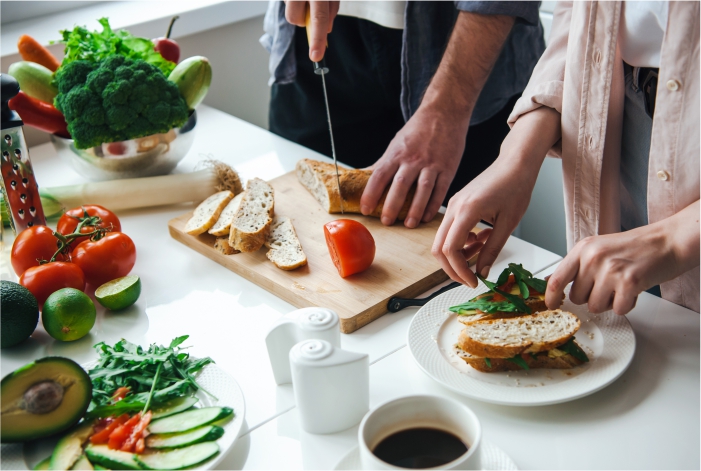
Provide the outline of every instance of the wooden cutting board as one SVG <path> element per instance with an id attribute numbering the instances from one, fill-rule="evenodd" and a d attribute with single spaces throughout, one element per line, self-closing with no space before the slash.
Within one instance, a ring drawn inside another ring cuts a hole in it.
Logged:
<path id="1" fill-rule="evenodd" d="M 299 308 L 316 306 L 330 308 L 339 314 L 342 333 L 350 333 L 387 313 L 387 301 L 394 296 L 415 297 L 449 278 L 429 251 L 442 218 L 441 213 L 431 222 L 414 229 L 407 229 L 400 222 L 390 227 L 382 225 L 379 219 L 356 215 L 327 214 L 313 197 L 298 181 L 293 171 L 270 181 L 275 193 L 275 214 L 289 217 L 292 221 L 308 259 L 308 265 L 292 271 L 281 270 L 267 259 L 265 246 L 259 252 L 224 255 L 213 248 L 215 237 L 208 234 L 192 236 L 182 231 L 192 212 L 169 221 L 170 236 Z M 370 231 L 376 241 L 376 255 L 372 266 L 364 272 L 344 278 L 340 277 L 329 255 L 324 236 L 323 225 L 332 220 L 341 218 L 355 219 L 363 223 Z"/>

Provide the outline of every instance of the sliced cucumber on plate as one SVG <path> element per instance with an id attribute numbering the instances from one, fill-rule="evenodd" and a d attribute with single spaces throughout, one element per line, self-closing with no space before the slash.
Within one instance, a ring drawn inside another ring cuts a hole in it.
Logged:
<path id="1" fill-rule="evenodd" d="M 187 432 L 172 434 L 156 434 L 150 435 L 146 438 L 145 443 L 148 448 L 156 449 L 173 448 L 179 448 L 198 443 L 218 440 L 224 433 L 224 429 L 215 425 L 209 425 L 203 427 L 197 428 Z"/>
<path id="2" fill-rule="evenodd" d="M 107 445 L 95 445 L 89 444 L 85 450 L 87 456 L 91 463 L 103 466 L 109 469 L 122 470 L 137 470 L 141 469 L 139 463 L 137 463 L 135 454 L 118 450 L 109 449 Z"/>
<path id="3" fill-rule="evenodd" d="M 219 453 L 219 446 L 213 442 L 206 442 L 193 445 L 187 447 L 152 453 L 145 454 L 136 456 L 136 461 L 140 464 L 143 469 L 160 470 L 174 470 L 187 468 L 198 464 L 208 460 Z"/>
<path id="4" fill-rule="evenodd" d="M 157 434 L 176 433 L 188 431 L 232 416 L 234 411 L 228 407 L 209 407 L 205 408 L 193 409 L 153 421 L 148 427 L 148 431 L 153 434 Z"/>
<path id="5" fill-rule="evenodd" d="M 159 406 L 152 409 L 152 420 L 154 420 L 174 415 L 189 409 L 199 401 L 196 397 L 188 396 L 174 399 L 166 402 Z"/>

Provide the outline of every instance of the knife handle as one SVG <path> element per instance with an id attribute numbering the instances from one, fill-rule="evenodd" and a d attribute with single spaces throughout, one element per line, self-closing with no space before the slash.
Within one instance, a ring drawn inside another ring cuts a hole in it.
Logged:
<path id="1" fill-rule="evenodd" d="M 415 299 L 413 298 L 409 298 L 393 297 L 388 301 L 387 308 L 390 313 L 395 313 L 408 307 L 423 306 L 428 302 L 441 294 L 459 286 L 462 284 L 457 282 L 452 282 L 428 296 L 424 298 Z"/>

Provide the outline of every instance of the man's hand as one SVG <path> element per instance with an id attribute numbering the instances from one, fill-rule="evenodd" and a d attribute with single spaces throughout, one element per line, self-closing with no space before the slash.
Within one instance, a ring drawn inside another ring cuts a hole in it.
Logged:
<path id="1" fill-rule="evenodd" d="M 588 309 L 595 314 L 612 309 L 619 315 L 627 314 L 635 306 L 638 294 L 651 287 L 674 278 L 699 265 L 699 203 L 698 201 L 676 214 L 660 222 L 622 233 L 589 237 L 580 241 L 567 255 L 549 279 L 546 295 L 546 304 L 551 308 L 559 307 L 564 289 L 571 280 L 570 300 L 577 305 L 588 303 Z"/>
<path id="2" fill-rule="evenodd" d="M 285 0 L 285 15 L 288 22 L 294 25 L 302 27 L 306 26 L 306 19 L 307 9 L 310 8 L 310 46 L 309 58 L 314 62 L 318 62 L 322 60 L 325 52 L 327 41 L 327 35 L 332 32 L 333 22 L 339 10 L 340 1 L 291 1 Z"/>
<path id="3" fill-rule="evenodd" d="M 420 221 L 429 221 L 435 216 L 443 201 L 462 158 L 472 110 L 515 21 L 514 17 L 498 15 L 483 15 L 463 11 L 459 15 L 440 64 L 426 91 L 419 109 L 392 141 L 384 154 L 373 167 L 373 172 L 361 199 L 361 212 L 369 215 L 376 207 L 387 185 L 391 185 L 383 209 L 381 220 L 386 225 L 393 224 L 404 203 L 410 187 L 416 182 L 417 190 L 404 226 L 411 228 L 416 227 Z"/>
<path id="4" fill-rule="evenodd" d="M 473 287 L 477 287 L 477 277 L 468 267 L 464 247 L 471 244 L 469 233 L 481 219 L 494 226 L 478 256 L 476 271 L 485 277 L 509 237 L 526 211 L 542 162 L 547 152 L 559 139 L 560 127 L 560 114 L 553 109 L 542 107 L 524 115 L 518 120 L 504 141 L 499 158 L 484 172 L 451 198 L 445 215 L 436 235 L 431 252 L 439 261 L 443 269 L 453 280 Z"/>
<path id="5" fill-rule="evenodd" d="M 407 228 L 415 228 L 421 221 L 428 222 L 434 217 L 441 205 L 458 168 L 465 146 L 465 139 L 467 124 L 453 121 L 446 122 L 440 113 L 423 108 L 418 110 L 397 134 L 382 157 L 372 166 L 373 172 L 361 198 L 361 211 L 365 214 L 370 214 L 377 205 L 386 187 L 391 184 L 383 209 L 381 220 L 384 225 L 393 224 L 404 203 L 411 186 L 416 182 L 417 188 L 409 211 L 404 223 Z"/>

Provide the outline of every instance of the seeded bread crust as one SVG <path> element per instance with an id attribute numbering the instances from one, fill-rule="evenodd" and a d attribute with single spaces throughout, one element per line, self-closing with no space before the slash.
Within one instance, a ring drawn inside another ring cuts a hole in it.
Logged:
<path id="1" fill-rule="evenodd" d="M 230 191 L 223 191 L 214 194 L 203 201 L 195 210 L 190 220 L 187 221 L 184 231 L 191 235 L 198 235 L 204 233 L 215 224 L 224 208 L 235 195 Z"/>
<path id="2" fill-rule="evenodd" d="M 233 248 L 242 252 L 255 252 L 262 247 L 270 231 L 270 227 L 274 213 L 274 192 L 272 187 L 266 182 L 258 178 L 253 178 L 247 182 L 247 186 L 236 216 L 231 225 L 229 239 L 229 243 Z"/>
<path id="3" fill-rule="evenodd" d="M 228 203 L 224 208 L 216 222 L 208 231 L 211 234 L 220 237 L 229 235 L 231 225 L 238 211 L 243 195 L 243 193 L 239 193 L 232 199 Z"/>
<path id="4" fill-rule="evenodd" d="M 524 369 L 514 363 L 505 359 L 497 358 L 490 358 L 491 367 L 487 365 L 485 359 L 471 355 L 456 346 L 456 354 L 468 364 L 475 369 L 482 372 L 520 371 Z M 545 354 L 539 354 L 535 359 L 529 355 L 525 355 L 524 362 L 532 369 L 546 368 L 549 369 L 568 369 L 583 364 L 583 362 L 569 354 L 564 355 L 556 358 L 552 358 Z"/>
<path id="5" fill-rule="evenodd" d="M 217 237 L 214 244 L 214 248 L 223 254 L 228 255 L 240 253 L 241 252 L 230 246 L 228 236 L 223 237 Z"/>
<path id="6" fill-rule="evenodd" d="M 581 322 L 573 313 L 559 310 L 543 311 L 535 314 L 512 317 L 492 318 L 479 320 L 468 324 L 458 337 L 458 346 L 469 354 L 479 357 L 494 358 L 510 358 L 523 353 L 535 353 L 552 349 L 564 343 L 578 331 Z"/>
<path id="7" fill-rule="evenodd" d="M 296 175 L 301 184 L 306 187 L 326 212 L 331 213 L 341 213 L 342 208 L 345 213 L 355 213 L 360 214 L 360 199 L 373 170 L 338 168 L 341 191 L 343 198 L 343 207 L 341 207 L 341 198 L 338 191 L 335 168 L 334 164 L 307 159 L 302 159 L 296 163 Z M 412 185 L 398 216 L 397 220 L 404 220 L 407 214 L 414 196 L 416 186 Z M 389 188 L 388 186 L 383 193 L 376 208 L 369 216 L 380 217 Z"/>
<path id="8" fill-rule="evenodd" d="M 273 262 L 279 268 L 285 270 L 293 270 L 307 264 L 307 259 L 292 223 L 290 219 L 283 216 L 275 216 L 271 228 L 270 233 L 266 240 L 265 245 L 270 249 L 266 254 L 267 258 Z"/>

